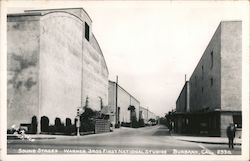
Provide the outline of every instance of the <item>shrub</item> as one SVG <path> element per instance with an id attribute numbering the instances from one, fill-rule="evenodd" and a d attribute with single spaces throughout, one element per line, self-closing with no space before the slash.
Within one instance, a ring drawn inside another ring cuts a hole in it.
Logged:
<path id="1" fill-rule="evenodd" d="M 72 125 L 71 120 L 70 118 L 66 118 L 66 122 L 65 120 L 66 124 L 66 126 L 71 126 Z"/>
<path id="2" fill-rule="evenodd" d="M 45 116 L 44 116 L 42 117 L 41 118 L 41 123 L 40 121 L 41 127 L 41 132 L 49 132 L 49 118 Z"/>
<path id="3" fill-rule="evenodd" d="M 145 127 L 144 119 L 140 118 L 139 121 L 139 127 Z"/>
<path id="4" fill-rule="evenodd" d="M 13 133 L 17 130 L 13 128 L 9 129 L 7 129 L 7 134 L 15 134 Z"/>
<path id="5" fill-rule="evenodd" d="M 120 128 L 120 124 L 117 124 L 116 122 L 115 127 L 116 128 Z"/>
<path id="6" fill-rule="evenodd" d="M 37 117 L 35 116 L 32 117 L 31 126 L 31 132 L 29 133 L 34 134 L 38 133 L 37 132 L 37 123 L 38 125 L 37 121 Z"/>
<path id="7" fill-rule="evenodd" d="M 80 130 L 82 132 L 94 131 L 95 129 L 95 123 L 94 121 L 97 116 L 98 112 L 97 114 L 97 111 L 92 110 L 91 108 L 85 107 L 85 110 L 80 116 L 81 125 Z"/>
<path id="8" fill-rule="evenodd" d="M 74 135 L 76 132 L 76 126 L 74 125 L 69 125 L 71 126 L 66 126 L 65 129 L 65 134 L 68 135 Z"/>

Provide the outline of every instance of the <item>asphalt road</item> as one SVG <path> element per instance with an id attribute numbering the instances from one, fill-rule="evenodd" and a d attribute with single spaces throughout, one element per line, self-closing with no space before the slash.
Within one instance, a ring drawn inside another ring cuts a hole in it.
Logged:
<path id="1" fill-rule="evenodd" d="M 241 154 L 241 150 L 240 146 L 236 146 L 234 150 L 229 150 L 227 145 L 205 144 L 183 141 L 175 139 L 174 137 L 169 135 L 168 129 L 162 126 L 151 126 L 153 127 L 138 128 L 140 129 L 125 128 L 117 129 L 113 132 L 109 133 L 97 134 L 81 136 L 58 136 L 54 139 L 40 139 L 32 141 L 26 140 L 8 140 L 7 149 L 7 154 L 139 154 L 178 155 L 220 155 Z"/>

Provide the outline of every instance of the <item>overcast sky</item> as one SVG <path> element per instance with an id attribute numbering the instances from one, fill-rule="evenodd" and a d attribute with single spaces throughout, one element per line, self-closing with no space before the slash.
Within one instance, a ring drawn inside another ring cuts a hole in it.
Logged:
<path id="1" fill-rule="evenodd" d="M 221 20 L 242 20 L 242 16 L 247 13 L 241 5 L 225 3 L 224 4 L 215 2 L 208 3 L 174 2 L 155 2 L 150 4 L 143 2 L 128 2 L 121 5 L 113 2 L 95 3 L 89 2 L 82 5 L 93 21 L 92 28 L 94 34 L 104 54 L 109 71 L 109 79 L 115 81 L 115 76 L 119 75 L 119 84 L 140 101 L 141 106 L 147 107 L 161 117 L 170 110 L 175 107 L 176 100 L 184 84 L 185 73 L 188 79 L 191 75 Z"/>

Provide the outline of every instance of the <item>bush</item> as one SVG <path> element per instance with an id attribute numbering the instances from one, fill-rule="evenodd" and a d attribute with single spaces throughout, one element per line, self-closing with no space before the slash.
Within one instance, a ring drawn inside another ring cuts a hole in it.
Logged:
<path id="1" fill-rule="evenodd" d="M 17 130 L 13 128 L 9 129 L 7 129 L 7 134 L 15 134 L 13 133 Z"/>
<path id="2" fill-rule="evenodd" d="M 71 126 L 66 126 L 65 129 L 65 134 L 68 135 L 74 135 L 76 132 L 76 126 L 74 125 L 69 125 Z"/>
<path id="3" fill-rule="evenodd" d="M 94 123 L 96 116 L 97 118 L 97 112 L 93 110 L 90 108 L 88 108 L 86 107 L 84 112 L 81 114 L 80 119 L 81 123 L 80 132 L 84 132 L 93 131 L 95 130 L 95 121 Z"/>
<path id="4" fill-rule="evenodd" d="M 56 119 L 55 117 L 55 127 L 57 127 L 61 126 L 61 119 L 57 117 Z"/>
<path id="5" fill-rule="evenodd" d="M 139 124 L 136 118 L 136 116 L 133 116 L 131 119 L 132 128 L 138 128 L 139 126 Z"/>
<path id="6" fill-rule="evenodd" d="M 62 123 L 60 118 L 56 118 L 55 121 L 55 132 L 64 133 L 65 133 L 66 129 L 65 131 L 65 127 L 63 123 Z"/>
<path id="7" fill-rule="evenodd" d="M 31 129 L 30 133 L 32 134 L 36 134 L 37 132 L 37 123 L 38 125 L 37 121 L 37 117 L 35 116 L 32 117 L 31 125 Z"/>
<path id="8" fill-rule="evenodd" d="M 145 127 L 144 119 L 140 118 L 139 121 L 139 127 Z"/>
<path id="9" fill-rule="evenodd" d="M 40 121 L 41 127 L 41 132 L 49 132 L 49 118 L 45 116 L 44 116 L 42 117 L 41 118 L 41 123 Z"/>
<path id="10" fill-rule="evenodd" d="M 131 123 L 126 122 L 122 122 L 121 125 L 123 127 L 131 127 Z"/>
<path id="11" fill-rule="evenodd" d="M 121 126 L 121 124 L 119 120 L 118 123 L 115 124 L 115 128 L 120 128 Z"/>
<path id="12" fill-rule="evenodd" d="M 53 134 L 55 134 L 56 131 L 55 126 L 51 125 L 53 126 L 49 126 L 48 129 L 48 133 Z"/>
<path id="13" fill-rule="evenodd" d="M 80 132 L 84 132 L 93 131 L 95 130 L 95 125 L 94 121 L 90 121 L 88 122 L 83 122 L 81 123 Z"/>
<path id="14" fill-rule="evenodd" d="M 66 126 L 71 126 L 72 125 L 71 120 L 70 118 L 66 118 L 66 122 L 65 120 L 66 124 Z"/>

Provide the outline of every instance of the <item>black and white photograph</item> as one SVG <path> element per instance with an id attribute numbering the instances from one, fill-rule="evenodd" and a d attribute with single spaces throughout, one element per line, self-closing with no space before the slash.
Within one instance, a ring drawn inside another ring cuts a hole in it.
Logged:
<path id="1" fill-rule="evenodd" d="M 0 160 L 44 160 L 193 160 L 249 160 L 249 22 L 249 1 L 60 1 L 1 1 L 1 60 L 1 149 Z"/>

